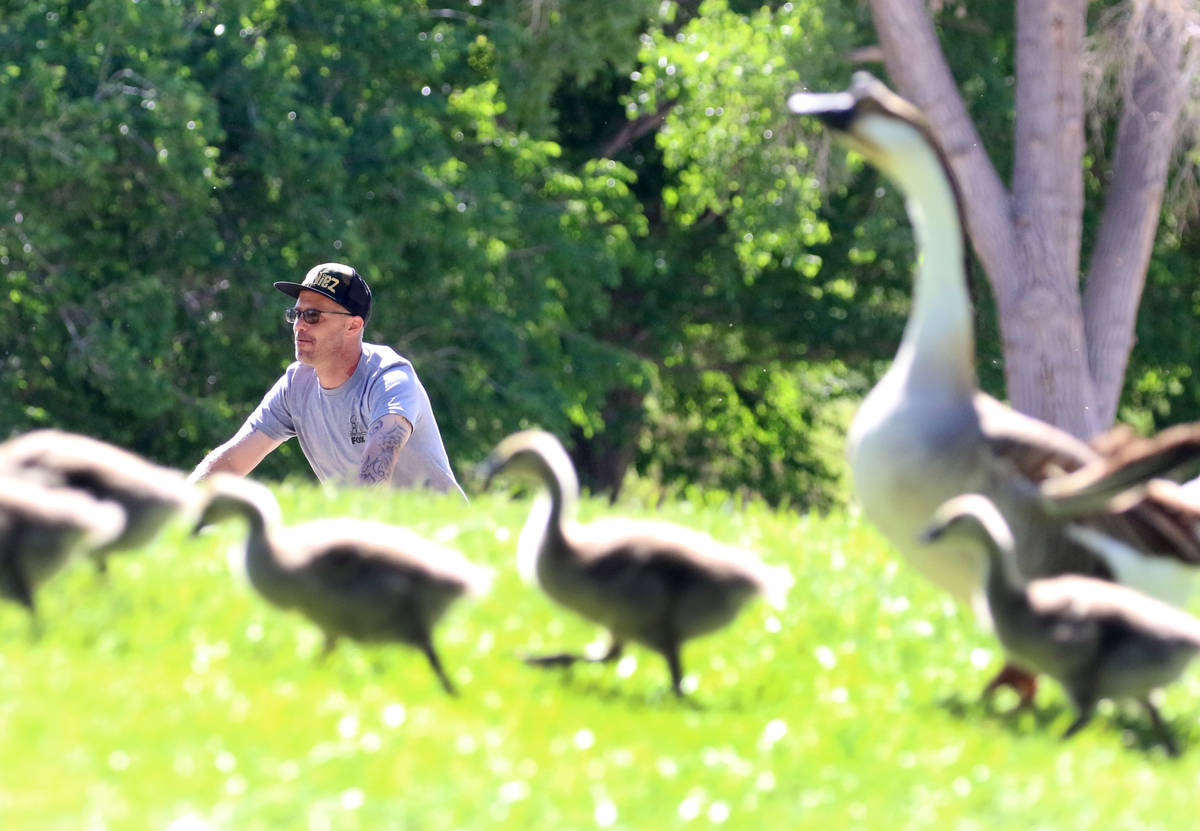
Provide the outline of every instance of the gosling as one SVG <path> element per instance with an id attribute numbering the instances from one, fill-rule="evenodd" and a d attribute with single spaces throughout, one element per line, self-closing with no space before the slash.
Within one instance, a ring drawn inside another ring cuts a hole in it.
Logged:
<path id="1" fill-rule="evenodd" d="M 1013 536 L 1008 523 L 992 502 L 977 493 L 952 498 L 938 508 L 924 536 L 928 541 L 964 537 L 981 544 L 987 558 L 984 592 L 998 638 L 1015 663 L 1052 676 L 1062 685 L 1076 708 L 1077 716 L 1062 737 L 1072 736 L 1089 722 L 1100 699 L 1134 698 L 1146 709 L 1169 755 L 1178 755 L 1177 744 L 1150 697 L 1152 691 L 1175 680 L 1200 648 L 1200 620 L 1170 605 L 1128 587 L 1092 577 L 1069 575 L 1026 581 L 1017 570 Z"/>
<path id="2" fill-rule="evenodd" d="M 142 548 L 151 542 L 171 518 L 194 507 L 195 492 L 182 473 L 153 463 L 136 454 L 112 444 L 85 435 L 54 429 L 41 429 L 24 434 L 0 444 L 0 473 L 39 482 L 46 485 L 85 491 L 97 500 L 117 502 L 124 509 L 125 523 L 120 534 L 91 552 L 98 569 L 105 572 L 109 554 Z"/>
<path id="3" fill-rule="evenodd" d="M 612 640 L 606 653 L 597 659 L 569 653 L 527 657 L 527 663 L 545 666 L 568 665 L 581 660 L 610 662 L 620 656 L 627 641 L 636 642 L 662 655 L 668 665 L 673 693 L 682 696 L 683 671 L 680 653 L 684 642 L 729 625 L 747 602 L 760 593 L 780 609 L 793 578 L 784 568 L 767 566 L 751 554 L 723 545 L 707 535 L 670 523 L 615 519 L 578 526 L 572 522 L 579 496 L 577 477 L 566 451 L 554 435 L 537 429 L 515 433 L 501 441 L 480 468 L 488 486 L 502 471 L 523 474 L 539 479 L 545 488 L 526 523 L 518 545 L 518 565 L 525 578 L 534 579 L 552 600 L 608 630 Z"/>
<path id="4" fill-rule="evenodd" d="M 97 501 L 84 493 L 64 488 L 51 488 L 27 481 L 0 475 L 0 597 L 19 603 L 36 619 L 35 595 L 39 587 L 83 551 L 106 544 L 119 535 L 125 524 L 124 511 L 114 503 Z"/>
<path id="5" fill-rule="evenodd" d="M 489 590 L 491 570 L 471 563 L 458 552 L 428 540 L 407 529 L 377 522 L 344 518 L 315 520 L 284 529 L 277 501 L 265 484 L 221 473 L 204 483 L 207 494 L 194 533 L 232 517 L 244 519 L 248 526 L 244 566 L 251 585 L 273 606 L 299 611 L 323 630 L 328 653 L 342 635 L 361 642 L 401 642 L 421 650 L 446 692 L 453 695 L 457 692 L 442 666 L 432 640 L 433 627 L 454 601 L 465 594 L 479 595 Z"/>

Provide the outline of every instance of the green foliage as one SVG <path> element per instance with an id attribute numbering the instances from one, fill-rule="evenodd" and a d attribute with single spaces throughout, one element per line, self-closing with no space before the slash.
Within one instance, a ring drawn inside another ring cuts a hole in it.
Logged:
<path id="1" fill-rule="evenodd" d="M 1200 307 L 1200 282 L 1193 264 L 1200 253 L 1196 234 L 1183 235 L 1169 224 L 1164 224 L 1149 267 L 1136 332 L 1137 339 L 1126 374 L 1120 418 L 1132 423 L 1144 433 L 1153 432 L 1173 424 L 1200 419 L 1200 389 L 1194 381 L 1195 348 L 1192 334 Z"/>
<path id="2" fill-rule="evenodd" d="M 837 440 L 850 408 L 892 356 L 908 310 L 913 247 L 901 200 L 875 172 L 829 148 L 815 125 L 786 115 L 783 102 L 794 88 L 841 89 L 854 67 L 846 56 L 874 41 L 866 4 L 724 2 L 459 0 L 443 3 L 354 0 L 334 6 L 266 0 L 156 2 L 37 0 L 5 3 L 0 19 L 0 266 L 9 315 L 0 331 L 0 435 L 49 424 L 97 435 L 185 469 L 233 432 L 292 358 L 274 279 L 295 279 L 317 261 L 350 261 L 368 277 L 379 300 L 367 335 L 410 356 L 429 390 L 453 461 L 465 469 L 507 432 L 536 424 L 568 439 L 588 487 L 615 490 L 632 470 L 674 488 L 696 483 L 791 504 L 827 505 L 843 492 Z M 1125 409 L 1147 427 L 1200 411 L 1190 383 L 1190 263 L 1195 236 L 1171 227 L 1156 256 Z M 950 63 L 1000 170 L 1010 167 L 1012 20 L 1007 4 L 939 3 L 936 17 Z M 986 389 L 1003 393 L 999 341 L 982 278 L 979 283 L 981 377 Z M 308 475 L 299 451 L 289 442 L 263 464 L 265 476 Z"/>
<path id="3" fill-rule="evenodd" d="M 820 265 L 807 252 L 811 246 L 829 240 L 828 227 L 814 216 L 822 195 L 808 163 L 809 153 L 785 107 L 787 95 L 807 80 L 824 80 L 831 74 L 830 45 L 821 10 L 816 5 L 787 3 L 775 13 L 766 7 L 747 17 L 732 13 L 724 0 L 708 0 L 682 30 L 673 35 L 659 29 L 645 44 L 627 108 L 632 112 L 671 106 L 658 140 L 664 163 L 677 179 L 662 190 L 663 205 L 678 224 L 688 228 L 712 213 L 722 217 L 727 227 L 727 239 L 738 255 L 737 276 L 750 282 L 767 266 L 781 266 L 812 272 Z"/>
<path id="4" fill-rule="evenodd" d="M 809 3 L 784 3 L 743 13 L 722 2 L 706 2 L 682 25 L 665 25 L 644 38 L 640 65 L 625 101 L 630 114 L 664 113 L 655 148 L 662 167 L 662 185 L 644 198 L 660 221 L 650 229 L 656 269 L 624 284 L 641 311 L 636 330 L 663 357 L 639 454 L 641 470 L 676 485 L 685 480 L 739 492 L 747 485 L 772 500 L 820 505 L 839 495 L 840 441 L 852 405 L 893 352 L 908 310 L 912 240 L 899 198 L 872 170 L 835 163 L 808 125 L 786 114 L 786 97 L 797 88 L 836 88 L 844 85 L 850 69 L 840 57 L 862 31 L 846 11 Z"/>
<path id="5" fill-rule="evenodd" d="M 646 473 L 670 488 L 684 491 L 689 486 L 738 493 L 743 499 L 757 495 L 773 502 L 828 507 L 834 499 L 846 496 L 842 442 L 859 388 L 847 387 L 845 368 L 832 365 L 805 366 L 774 363 L 733 374 L 714 371 L 697 371 L 693 376 L 677 372 L 674 384 L 647 399 L 649 425 L 640 451 L 648 461 Z M 689 377 L 695 385 L 684 384 Z"/>
<path id="6" fill-rule="evenodd" d="M 284 301 L 269 285 L 325 259 L 346 259 L 362 269 L 381 299 L 368 336 L 396 345 L 415 361 L 438 409 L 454 457 L 476 457 L 513 425 L 535 422 L 564 433 L 574 424 L 594 424 L 607 387 L 643 373 L 638 359 L 583 334 L 591 320 L 609 315 L 608 292 L 632 258 L 646 224 L 629 187 L 633 172 L 610 160 L 563 166 L 559 144 L 513 125 L 498 74 L 480 75 L 480 33 L 491 25 L 418 5 L 363 1 L 334 9 L 237 0 L 222 4 L 31 4 L 2 23 L 9 68 L 0 91 L 15 124 L 1 135 L 9 222 L 0 227 L 0 254 L 19 316 L 0 338 L 10 371 L 3 423 L 11 430 L 45 421 L 103 436 L 173 464 L 188 464 L 234 429 L 290 359 L 287 331 L 277 320 Z M 612 3 L 589 54 L 562 59 L 554 74 L 594 72 L 616 29 L 629 26 L 637 4 L 622 12 Z M 268 475 L 303 469 L 295 452 L 267 460 Z M 567 24 L 556 19 L 527 48 L 540 49 Z M 499 29 L 517 31 L 525 7 L 514 7 Z M 538 99 L 508 90 L 528 110 Z"/>
<path id="7" fill-rule="evenodd" d="M 211 192 L 220 182 L 213 161 L 221 136 L 215 107 L 170 57 L 184 45 L 174 14 L 158 4 L 94 3 L 82 8 L 72 3 L 34 2 L 5 13 L 0 28 L 0 49 L 10 63 L 0 78 L 0 105 L 7 117 L 0 144 L 5 222 L 0 225 L 0 260 L 6 273 L 10 316 L 0 339 L 8 370 L 3 379 L 3 420 L 11 425 L 51 419 L 130 441 L 138 437 L 148 449 L 164 450 L 159 431 L 171 437 L 170 409 L 178 408 L 181 376 L 189 358 L 186 316 L 177 299 L 177 287 L 160 281 L 162 273 L 181 270 L 189 277 L 202 270 L 218 240 Z"/>
<path id="8" fill-rule="evenodd" d="M 13 120 L 0 135 L 6 221 L 0 224 L 0 253 L 14 321 L 0 336 L 6 366 L 0 423 L 6 432 L 49 423 L 106 438 L 184 468 L 235 429 L 291 358 L 281 299 L 269 285 L 326 259 L 352 262 L 368 277 L 379 301 L 367 337 L 394 345 L 414 361 L 433 399 L 452 458 L 468 464 L 511 429 L 538 424 L 607 456 L 608 484 L 619 482 L 629 464 L 728 485 L 736 475 L 768 477 L 745 485 L 781 500 L 821 499 L 825 466 L 807 434 L 765 438 L 774 429 L 808 429 L 815 401 L 793 417 L 776 418 L 762 403 L 706 419 L 736 433 L 708 435 L 736 465 L 715 464 L 667 426 L 712 398 L 696 377 L 741 386 L 769 366 L 772 389 L 811 389 L 791 382 L 795 360 L 830 354 L 833 338 L 791 320 L 840 322 L 855 303 L 853 279 L 823 279 L 813 246 L 832 245 L 801 145 L 784 119 L 761 159 L 755 151 L 778 118 L 790 61 L 829 52 L 816 7 L 757 12 L 744 20 L 716 6 L 690 10 L 641 0 L 614 2 L 399 4 L 362 0 L 332 8 L 248 0 L 221 3 L 47 2 L 15 8 L 0 24 L 5 60 L 0 95 Z M 671 142 L 692 140 L 668 124 L 660 152 L 649 135 L 606 155 L 600 149 L 627 126 L 620 98 L 672 60 L 703 70 L 683 86 L 658 89 L 678 102 L 677 122 L 697 90 L 729 98 L 727 128 L 736 140 L 722 150 L 717 133 L 696 158 L 682 156 Z M 263 475 L 305 472 L 300 454 L 289 445 L 264 463 Z M 737 59 L 773 72 L 751 72 L 741 93 L 713 74 Z M 745 184 L 713 189 L 695 169 L 740 166 Z M 722 42 L 727 27 L 731 35 L 710 63 L 695 58 L 699 38 Z M 650 401 L 671 401 L 679 413 L 646 409 Z M 787 49 L 773 58 L 777 21 Z M 654 28 L 659 14 L 681 37 Z M 749 128 L 736 127 L 737 114 L 753 112 Z M 662 468 L 666 446 L 682 452 Z"/>
<path id="9" fill-rule="evenodd" d="M 342 492 L 291 483 L 277 488 L 288 521 L 344 514 L 407 524 L 498 570 L 493 594 L 452 607 L 436 637 L 443 661 L 462 692 L 457 700 L 444 695 L 419 653 L 397 646 L 343 644 L 323 658 L 319 631 L 301 617 L 266 605 L 226 564 L 226 551 L 241 538 L 233 523 L 193 540 L 176 525 L 151 550 L 112 559 L 106 581 L 81 563 L 52 579 L 40 594 L 44 633 L 33 640 L 25 614 L 11 605 L 0 607 L 0 753 L 6 762 L 0 782 L 0 812 L 11 829 L 124 829 L 667 828 L 1149 828 L 1187 827 L 1194 812 L 1182 794 L 1194 787 L 1200 693 L 1194 671 L 1169 690 L 1162 709 L 1184 748 L 1184 760 L 1164 759 L 1140 710 L 1103 706 L 1091 726 L 1065 744 L 1057 737 L 1072 719 L 1062 691 L 1046 683 L 1035 710 L 1011 715 L 982 706 L 976 695 L 1001 660 L 994 642 L 966 615 L 896 560 L 877 534 L 841 512 L 824 516 L 767 510 L 759 501 L 739 509 L 708 492 L 689 502 L 627 503 L 619 513 L 668 518 L 745 546 L 790 569 L 798 580 L 784 611 L 753 605 L 729 628 L 693 642 L 684 652 L 684 667 L 695 687 L 686 702 L 673 700 L 661 659 L 635 646 L 619 664 L 555 671 L 524 666 L 517 657 L 527 651 L 581 648 L 599 633 L 519 580 L 512 564 L 528 502 L 472 493 L 472 505 L 432 496 Z M 610 513 L 598 500 L 584 500 L 584 520 Z"/>

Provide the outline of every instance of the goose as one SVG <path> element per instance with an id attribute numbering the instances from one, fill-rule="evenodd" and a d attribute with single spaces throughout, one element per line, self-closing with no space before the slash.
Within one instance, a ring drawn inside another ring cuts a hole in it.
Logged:
<path id="1" fill-rule="evenodd" d="M 700 532 L 670 523 L 622 518 L 597 521 L 582 526 L 572 522 L 580 494 L 575 470 L 563 446 L 552 433 L 534 429 L 515 433 L 502 440 L 480 467 L 487 488 L 501 472 L 527 475 L 545 486 L 529 516 L 518 541 L 518 568 L 525 579 L 534 580 L 552 600 L 607 630 L 611 637 L 609 649 L 599 658 L 564 653 L 526 658 L 531 665 L 567 665 L 582 660 L 610 662 L 620 656 L 629 640 L 659 653 L 666 660 L 675 696 L 682 696 L 683 671 L 680 652 L 684 642 L 727 626 L 750 599 L 761 594 L 776 608 L 782 608 L 792 577 L 785 568 L 766 565 L 748 552 L 729 547 Z"/>
<path id="2" fill-rule="evenodd" d="M 991 498 L 1014 526 L 1018 569 L 1029 579 L 1072 571 L 1115 580 L 1179 604 L 1186 602 L 1200 558 L 1200 507 L 1184 498 L 1177 484 L 1163 480 L 1143 490 L 1141 499 L 1118 510 L 1103 504 L 1088 513 L 1052 480 L 1090 466 L 1104 467 L 1114 449 L 1131 440 L 1122 430 L 1091 444 L 1013 409 L 977 389 L 973 324 L 966 275 L 966 244 L 957 186 L 946 160 L 919 111 L 867 72 L 856 72 L 849 90 L 836 93 L 794 93 L 787 101 L 793 114 L 817 116 L 836 136 L 891 178 L 902 192 L 919 247 L 911 312 L 892 365 L 863 401 L 852 422 L 845 445 L 856 499 L 866 517 L 917 571 L 964 604 L 975 606 L 983 569 L 983 556 L 967 539 L 922 539 L 923 525 L 942 502 L 960 493 L 977 492 Z M 984 691 L 989 693 L 1001 684 L 1015 687 L 1026 704 L 1035 689 L 1031 675 L 1007 665 Z M 1061 543 L 1051 544 L 1035 519 L 1047 512 L 1046 498 L 1062 499 Z M 1160 468 L 1153 465 L 1142 473 L 1147 480 Z"/>
<path id="3" fill-rule="evenodd" d="M 72 489 L 47 487 L 37 483 L 0 475 L 0 596 L 23 605 L 32 615 L 36 615 L 35 594 L 39 586 L 64 567 L 79 552 L 108 543 L 120 534 L 125 524 L 124 512 L 116 503 L 95 500 L 86 494 Z"/>
<path id="4" fill-rule="evenodd" d="M 217 474 L 204 483 L 203 505 L 193 533 L 230 518 L 242 518 L 249 528 L 242 564 L 251 585 L 265 600 L 279 608 L 299 611 L 324 631 L 327 654 L 342 636 L 363 642 L 400 642 L 421 650 L 445 691 L 454 696 L 457 690 L 444 670 L 432 640 L 433 628 L 454 601 L 464 595 L 481 595 L 489 590 L 492 570 L 469 562 L 461 553 L 422 537 L 408 529 L 375 521 L 345 518 L 316 519 L 284 529 L 279 505 L 267 485 L 229 474 Z"/>
<path id="5" fill-rule="evenodd" d="M 1090 721 L 1100 699 L 1133 698 L 1145 707 L 1168 753 L 1178 755 L 1178 748 L 1150 696 L 1153 691 L 1174 681 L 1200 649 L 1200 619 L 1130 587 L 1077 574 L 1027 580 L 1016 567 L 1013 534 L 1003 515 L 989 499 L 976 493 L 954 497 L 939 507 L 924 535 L 929 541 L 962 538 L 980 546 L 986 555 L 986 598 L 998 639 L 1019 664 L 1053 677 L 1063 686 L 1078 712 L 1062 738 L 1073 736 Z"/>
<path id="6" fill-rule="evenodd" d="M 195 492 L 182 473 L 156 464 L 118 446 L 84 435 L 52 428 L 28 432 L 0 444 L 0 468 L 6 475 L 35 480 L 44 484 L 83 490 L 99 500 L 116 502 L 124 509 L 126 520 L 122 533 L 92 552 L 97 568 L 104 572 L 109 554 L 145 547 L 171 518 L 194 507 Z"/>

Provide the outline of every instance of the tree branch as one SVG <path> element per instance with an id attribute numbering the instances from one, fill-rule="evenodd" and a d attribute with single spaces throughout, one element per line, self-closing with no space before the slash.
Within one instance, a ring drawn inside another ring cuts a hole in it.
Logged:
<path id="1" fill-rule="evenodd" d="M 1182 21 L 1161 3 L 1135 3 L 1128 34 L 1132 53 L 1125 56 L 1122 84 L 1123 101 L 1105 204 L 1083 297 L 1090 369 L 1097 387 L 1097 397 L 1102 423 L 1109 424 L 1114 419 L 1129 355 L 1132 348 L 1138 308 L 1159 219 L 1172 150 L 1177 139 L 1180 114 L 1187 92 L 1187 79 L 1181 69 L 1187 38 Z"/>
<path id="2" fill-rule="evenodd" d="M 998 267 L 1016 248 L 1008 215 L 1008 195 L 967 112 L 941 48 L 925 0 L 871 0 L 873 17 L 888 72 L 899 93 L 923 111 L 948 158 L 963 195 L 967 215 L 965 221 L 972 246 L 986 270 L 995 290 L 1004 270 Z"/>
<path id="3" fill-rule="evenodd" d="M 610 159 L 618 152 L 661 126 L 670 110 L 676 105 L 677 101 L 668 101 L 659 107 L 656 113 L 642 115 L 637 118 L 625 122 L 619 130 L 603 144 L 598 157 Z"/>

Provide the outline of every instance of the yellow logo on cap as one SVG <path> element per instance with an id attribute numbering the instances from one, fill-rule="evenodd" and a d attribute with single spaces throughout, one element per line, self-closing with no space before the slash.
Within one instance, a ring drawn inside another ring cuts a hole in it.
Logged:
<path id="1" fill-rule="evenodd" d="M 309 285 L 324 289 L 332 292 L 336 291 L 341 281 L 339 277 L 327 272 L 320 272 L 307 278 L 303 285 Z"/>

